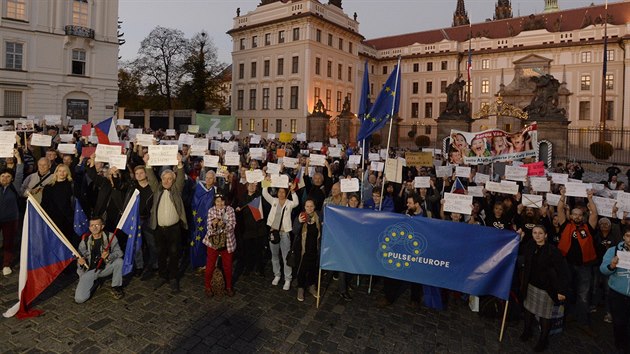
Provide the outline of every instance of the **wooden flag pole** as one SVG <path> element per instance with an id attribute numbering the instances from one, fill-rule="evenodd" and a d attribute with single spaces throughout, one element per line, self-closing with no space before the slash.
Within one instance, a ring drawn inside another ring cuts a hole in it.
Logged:
<path id="1" fill-rule="evenodd" d="M 28 199 L 34 207 L 40 214 L 48 224 L 56 235 L 69 249 L 75 257 L 80 258 L 81 256 L 79 253 L 69 241 L 65 236 L 58 228 L 43 209 L 34 197 L 29 193 L 28 195 Z"/>
<path id="2" fill-rule="evenodd" d="M 501 327 L 499 339 L 499 342 L 502 342 L 505 326 L 507 315 L 509 303 L 509 300 L 507 300 L 505 305 L 503 317 Z"/>
<path id="3" fill-rule="evenodd" d="M 318 276 L 318 284 L 317 293 L 316 306 L 317 310 L 319 308 L 320 300 L 320 296 L 321 284 L 322 270 L 320 266 Z"/>

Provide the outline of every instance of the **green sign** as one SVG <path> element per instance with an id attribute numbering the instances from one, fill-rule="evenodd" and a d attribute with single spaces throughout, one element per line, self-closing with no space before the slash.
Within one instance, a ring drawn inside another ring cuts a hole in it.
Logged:
<path id="1" fill-rule="evenodd" d="M 201 114 L 197 113 L 196 116 L 196 124 L 199 125 L 199 132 L 204 134 L 210 132 L 210 130 L 217 131 L 215 132 L 231 131 L 235 130 L 235 121 L 236 121 L 234 116 L 214 115 Z"/>

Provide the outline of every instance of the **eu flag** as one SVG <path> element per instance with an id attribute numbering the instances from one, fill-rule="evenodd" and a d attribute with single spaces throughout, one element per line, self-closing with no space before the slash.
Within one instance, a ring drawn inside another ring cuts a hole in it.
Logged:
<path id="1" fill-rule="evenodd" d="M 123 263 L 123 268 L 122 272 L 123 276 L 129 274 L 133 269 L 135 255 L 141 249 L 142 245 L 140 220 L 139 219 L 139 210 L 140 198 L 139 191 L 136 189 L 132 195 L 120 219 L 117 229 L 118 229 L 128 236 Z"/>
<path id="2" fill-rule="evenodd" d="M 80 236 L 88 232 L 89 232 L 89 221 L 78 199 L 75 199 L 74 210 L 74 219 L 73 223 L 74 229 L 75 234 Z"/>
<path id="3" fill-rule="evenodd" d="M 370 93 L 370 89 L 368 67 L 368 63 L 366 59 L 364 69 L 363 81 L 362 85 L 360 101 L 359 104 L 358 115 L 360 119 L 363 119 L 365 115 L 369 112 L 372 105 L 369 95 Z"/>
<path id="4" fill-rule="evenodd" d="M 207 228 L 207 220 L 208 210 L 213 206 L 215 193 L 215 188 L 211 187 L 209 190 L 200 180 L 196 185 L 193 197 L 192 210 L 194 226 L 191 231 L 190 236 L 190 254 L 191 264 L 193 268 L 198 268 L 206 265 L 206 245 L 204 245 L 202 241 L 205 236 Z"/>
<path id="5" fill-rule="evenodd" d="M 400 100 L 399 90 L 400 84 L 400 65 L 396 65 L 386 82 L 376 101 L 362 121 L 357 140 L 360 141 L 365 139 L 370 136 L 376 131 L 382 128 L 394 114 L 398 112 Z"/>

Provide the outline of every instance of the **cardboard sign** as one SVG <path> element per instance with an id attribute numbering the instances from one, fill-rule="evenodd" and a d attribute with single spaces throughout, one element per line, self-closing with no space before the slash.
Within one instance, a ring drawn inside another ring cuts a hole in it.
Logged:
<path id="1" fill-rule="evenodd" d="M 387 159 L 385 166 L 385 178 L 389 181 L 397 183 L 402 183 L 402 172 L 403 166 L 399 159 Z"/>
<path id="2" fill-rule="evenodd" d="M 468 215 L 470 215 L 472 211 L 473 196 L 469 195 L 456 194 L 452 193 L 444 193 L 444 212 L 453 212 Z"/>
<path id="3" fill-rule="evenodd" d="M 430 188 L 430 177 L 426 176 L 418 176 L 414 178 L 414 188 Z"/>
<path id="4" fill-rule="evenodd" d="M 219 158 L 219 156 L 209 155 L 204 155 L 204 167 L 211 168 L 218 168 Z"/>
<path id="5" fill-rule="evenodd" d="M 178 164 L 177 158 L 178 152 L 178 145 L 149 145 L 148 148 L 149 158 L 148 165 L 153 166 L 173 166 Z"/>
<path id="6" fill-rule="evenodd" d="M 544 161 L 534 163 L 526 164 L 521 165 L 521 167 L 524 167 L 528 169 L 528 171 L 527 175 L 530 176 L 545 176 Z"/>
<path id="7" fill-rule="evenodd" d="M 309 156 L 311 166 L 325 166 L 326 157 L 325 155 L 317 154 L 310 154 L 310 158 Z"/>
<path id="8" fill-rule="evenodd" d="M 246 181 L 249 183 L 258 183 L 264 180 L 264 176 L 262 170 L 258 169 L 251 171 L 250 170 L 246 171 Z"/>
<path id="9" fill-rule="evenodd" d="M 524 207 L 539 208 L 543 207 L 543 196 L 541 195 L 526 194 L 522 194 L 522 203 Z"/>
<path id="10" fill-rule="evenodd" d="M 432 152 L 405 152 L 405 158 L 407 166 L 426 167 L 433 167 L 433 156 Z"/>
<path id="11" fill-rule="evenodd" d="M 530 185 L 532 190 L 539 192 L 550 192 L 551 188 L 551 182 L 545 177 L 530 177 Z"/>
<path id="12" fill-rule="evenodd" d="M 117 155 L 113 156 L 109 156 L 109 160 L 108 162 L 110 166 L 111 167 L 115 167 L 120 170 L 125 170 L 126 168 L 127 156 L 125 155 Z"/>
<path id="13" fill-rule="evenodd" d="M 344 193 L 348 193 L 357 192 L 360 190 L 360 186 L 359 181 L 356 177 L 351 179 L 340 179 L 340 184 L 341 192 Z"/>
<path id="14" fill-rule="evenodd" d="M 286 150 L 284 149 L 277 149 L 276 151 L 276 155 L 278 158 L 282 158 L 286 156 Z"/>
<path id="15" fill-rule="evenodd" d="M 288 188 L 289 186 L 289 179 L 287 175 L 271 175 L 271 186 L 277 188 Z"/>
<path id="16" fill-rule="evenodd" d="M 98 144 L 95 152 L 96 156 L 95 158 L 95 162 L 109 162 L 109 157 L 114 156 L 121 155 L 122 151 L 121 147 L 116 145 Z"/>
<path id="17" fill-rule="evenodd" d="M 61 154 L 65 154 L 74 155 L 76 152 L 76 148 L 75 144 L 63 144 L 63 143 L 58 145 L 57 149 Z"/>
<path id="18" fill-rule="evenodd" d="M 508 180 L 525 182 L 527 178 L 528 172 L 529 171 L 527 168 L 511 166 L 507 165 L 506 167 L 505 165 L 505 178 Z"/>
<path id="19" fill-rule="evenodd" d="M 31 145 L 34 146 L 46 147 L 50 147 L 52 143 L 52 136 L 40 134 L 32 134 L 31 139 Z"/>

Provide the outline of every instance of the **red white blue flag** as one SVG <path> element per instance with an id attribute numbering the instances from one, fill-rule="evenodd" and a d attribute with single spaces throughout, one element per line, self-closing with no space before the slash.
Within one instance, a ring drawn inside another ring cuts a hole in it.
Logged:
<path id="1" fill-rule="evenodd" d="M 3 317 L 12 317 L 16 315 L 20 319 L 38 316 L 42 311 L 28 308 L 31 303 L 46 289 L 73 260 L 73 254 L 70 247 L 72 247 L 66 238 L 62 235 L 54 224 L 33 198 L 29 196 L 27 203 L 23 226 L 23 234 L 21 247 L 20 266 L 18 289 L 19 302 L 5 312 Z"/>
<path id="2" fill-rule="evenodd" d="M 96 135 L 97 135 L 99 145 L 100 144 L 109 144 L 113 142 L 119 142 L 116 130 L 116 127 L 113 116 L 102 121 L 94 126 Z"/>
<path id="3" fill-rule="evenodd" d="M 259 195 L 258 197 L 254 199 L 246 205 L 250 210 L 256 222 L 262 220 L 264 216 L 262 206 L 261 198 Z"/>

